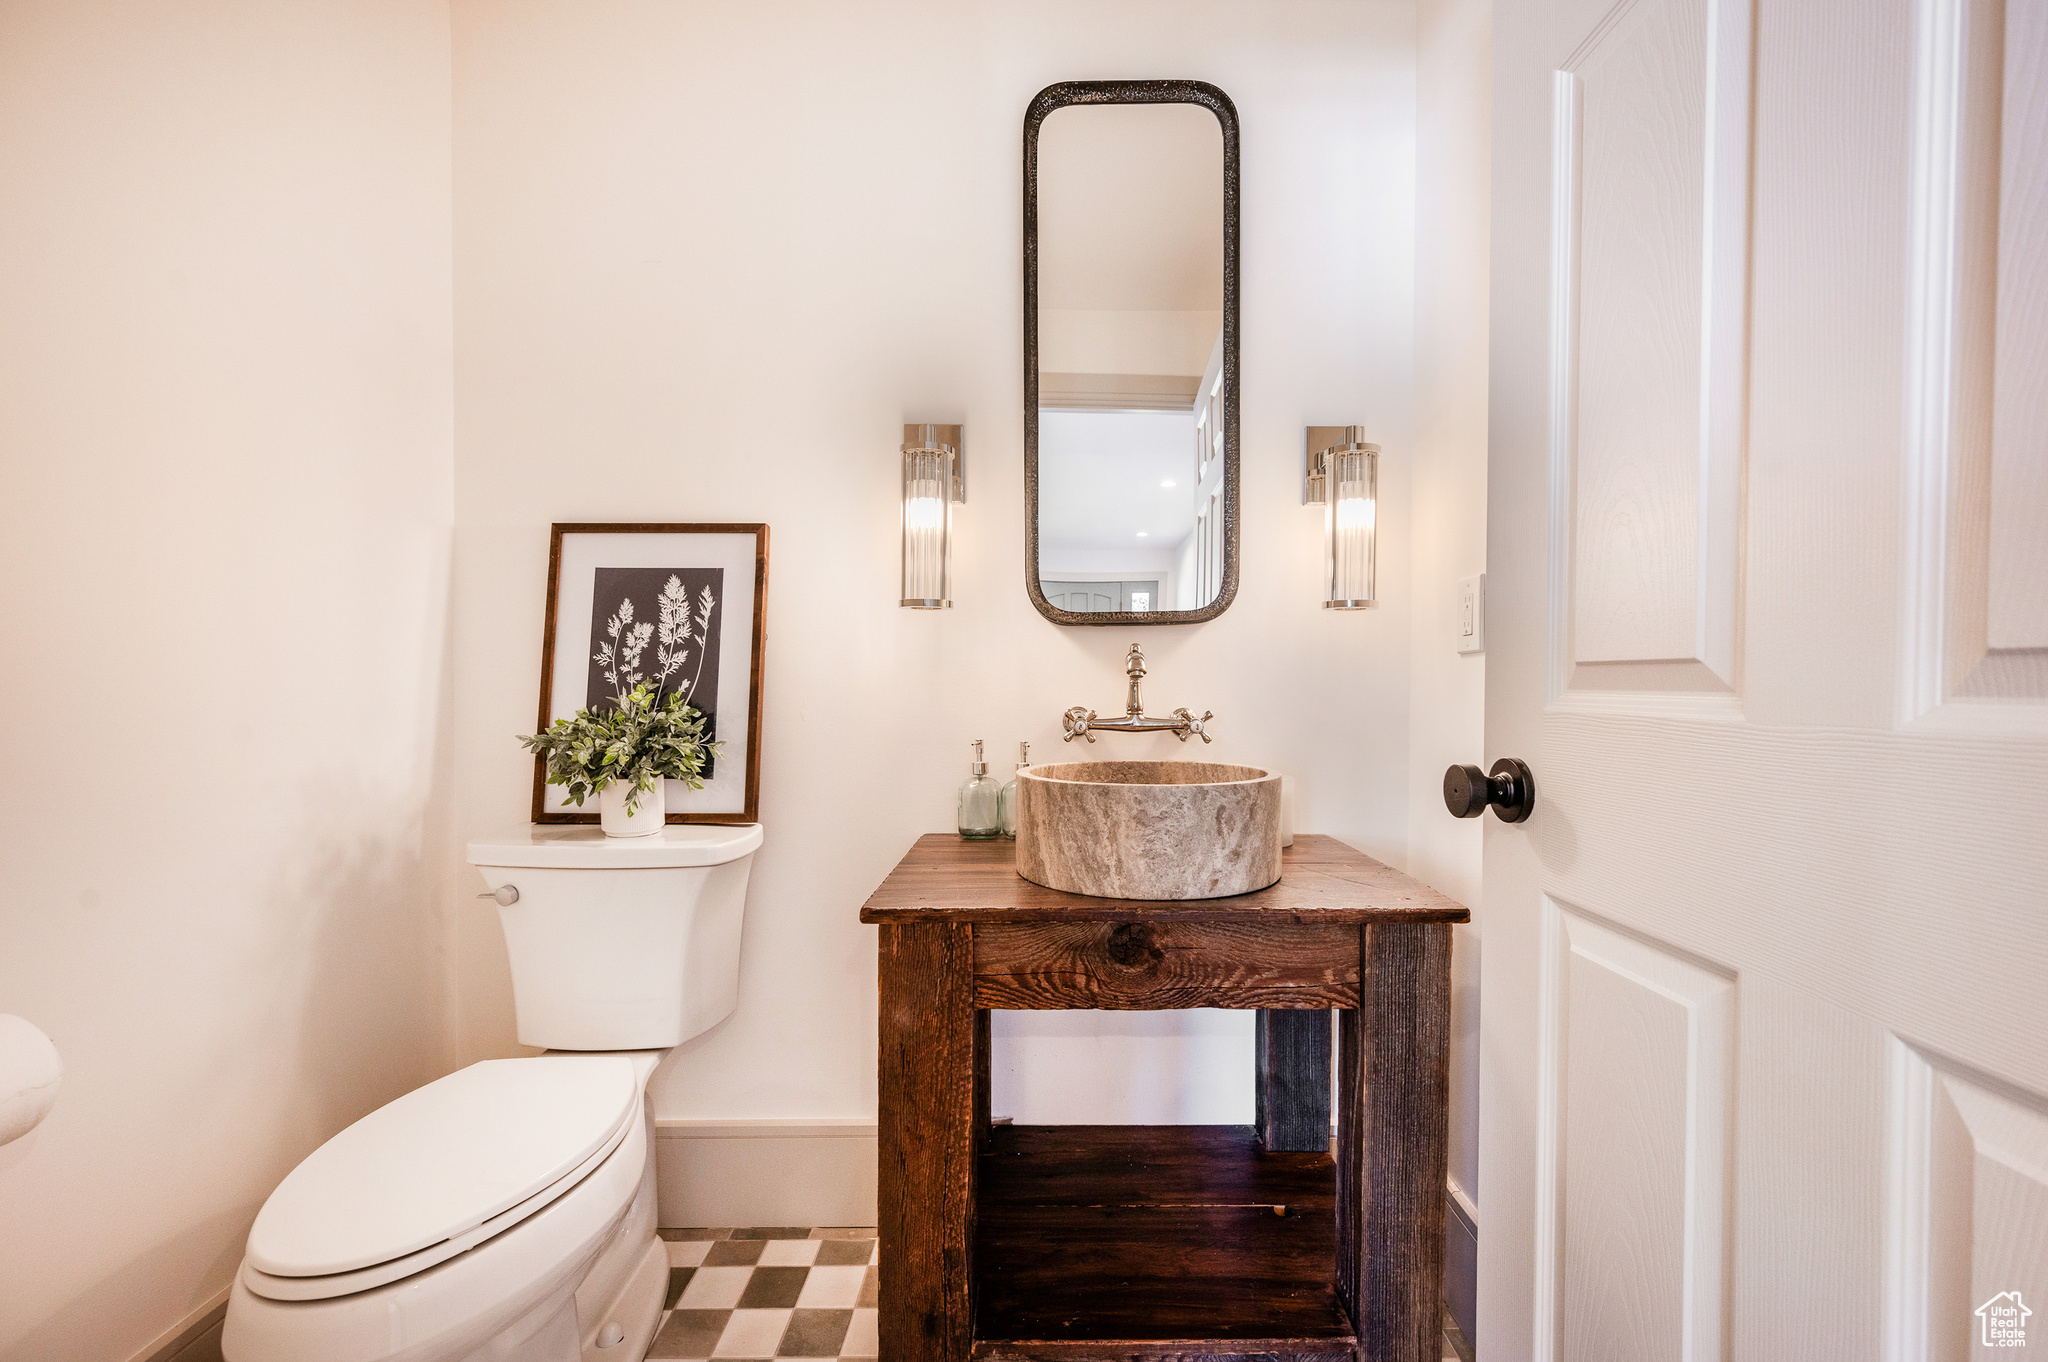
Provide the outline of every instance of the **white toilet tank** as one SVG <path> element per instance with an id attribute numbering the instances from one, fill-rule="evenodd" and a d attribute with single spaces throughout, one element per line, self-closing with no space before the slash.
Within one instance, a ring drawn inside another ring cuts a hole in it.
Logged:
<path id="1" fill-rule="evenodd" d="M 510 961 L 520 1043 L 557 1050 L 626 1050 L 671 1047 L 696 1036 L 730 1015 L 737 1003 L 742 917 L 752 855 L 763 840 L 760 825 L 673 824 L 645 837 L 609 838 L 595 825 L 532 825 L 507 835 L 469 843 L 467 857 L 497 894 Z"/>

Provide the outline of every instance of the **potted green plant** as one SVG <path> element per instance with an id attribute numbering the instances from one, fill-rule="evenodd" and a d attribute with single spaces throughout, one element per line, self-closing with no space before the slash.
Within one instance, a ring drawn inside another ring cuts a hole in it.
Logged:
<path id="1" fill-rule="evenodd" d="M 545 759 L 547 784 L 565 786 L 571 802 L 580 807 L 591 792 L 598 796 L 601 824 L 607 836 L 644 836 L 659 832 L 665 821 L 665 780 L 678 780 L 691 789 L 702 789 L 701 771 L 707 758 L 717 755 L 723 744 L 703 741 L 704 716 L 675 691 L 663 698 L 657 685 L 643 681 L 605 707 L 587 707 L 533 735 L 520 735 L 520 744 Z"/>

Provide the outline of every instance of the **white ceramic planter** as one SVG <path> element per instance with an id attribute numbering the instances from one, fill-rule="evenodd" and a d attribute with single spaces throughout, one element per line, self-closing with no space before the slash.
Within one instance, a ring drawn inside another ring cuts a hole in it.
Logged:
<path id="1" fill-rule="evenodd" d="M 615 782 L 598 792 L 600 818 L 604 833 L 611 837 L 637 837 L 660 833 L 665 823 L 665 782 L 659 782 L 653 793 L 641 793 L 631 816 L 625 808 L 628 787 Z"/>

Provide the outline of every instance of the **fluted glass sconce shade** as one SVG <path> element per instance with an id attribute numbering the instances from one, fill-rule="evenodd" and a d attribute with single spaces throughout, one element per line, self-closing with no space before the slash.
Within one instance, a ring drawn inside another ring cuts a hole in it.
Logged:
<path id="1" fill-rule="evenodd" d="M 1307 482 L 1307 499 L 1323 503 L 1325 525 L 1326 609 L 1357 609 L 1373 605 L 1375 583 L 1376 493 L 1378 445 L 1363 441 L 1363 427 L 1344 427 L 1342 441 L 1313 455 Z"/>
<path id="2" fill-rule="evenodd" d="M 950 607 L 950 561 L 954 502 L 964 500 L 958 426 L 906 425 L 902 450 L 902 572 L 900 605 L 907 608 L 938 609 Z"/>

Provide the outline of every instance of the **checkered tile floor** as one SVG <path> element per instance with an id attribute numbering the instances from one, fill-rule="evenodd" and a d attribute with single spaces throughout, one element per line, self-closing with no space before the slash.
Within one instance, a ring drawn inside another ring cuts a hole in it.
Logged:
<path id="1" fill-rule="evenodd" d="M 671 1262 L 666 1314 L 646 1355 L 650 1359 L 744 1359 L 753 1362 L 804 1358 L 813 1362 L 878 1358 L 876 1232 L 873 1228 L 773 1228 L 661 1229 Z"/>
<path id="2" fill-rule="evenodd" d="M 671 1265 L 665 1315 L 647 1354 L 648 1359 L 739 1360 L 804 1359 L 808 1362 L 850 1362 L 878 1357 L 875 1229 L 770 1227 L 723 1229 L 661 1229 Z M 1472 1350 L 1447 1317 L 1443 1356 L 1446 1362 L 1471 1362 Z"/>

